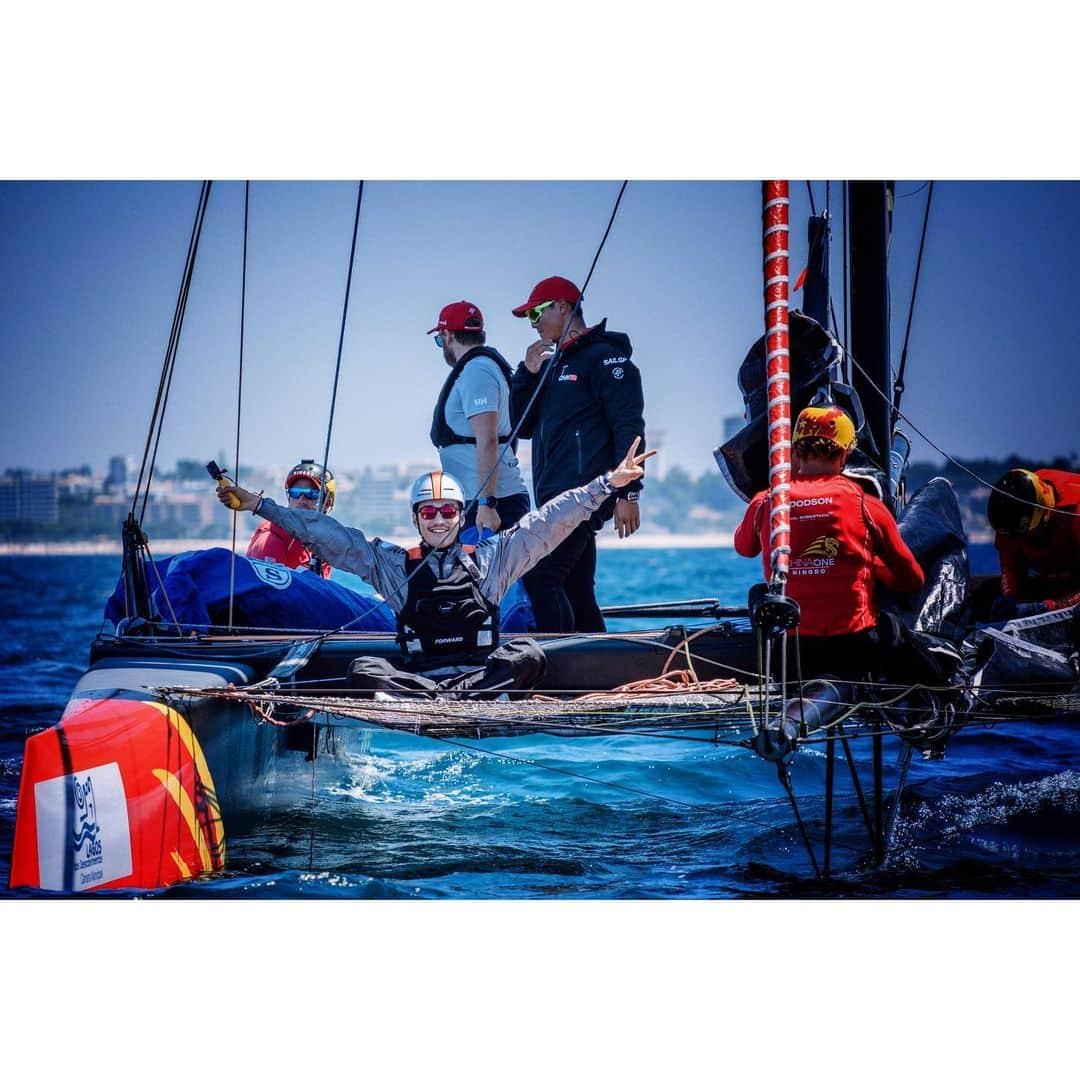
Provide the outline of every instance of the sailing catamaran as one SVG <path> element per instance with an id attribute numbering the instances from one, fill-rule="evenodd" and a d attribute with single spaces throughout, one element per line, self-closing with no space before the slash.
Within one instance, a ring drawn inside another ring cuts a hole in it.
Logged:
<path id="1" fill-rule="evenodd" d="M 10 885 L 67 892 L 103 889 L 153 889 L 228 868 L 227 843 L 253 820 L 291 806 L 312 781 L 331 783 L 360 739 L 379 729 L 429 739 L 546 735 L 577 736 L 695 731 L 720 744 L 738 743 L 776 767 L 815 873 L 831 874 L 836 751 L 843 751 L 876 864 L 885 859 L 911 754 L 938 756 L 962 727 L 1015 710 L 1053 715 L 1076 706 L 1077 676 L 1065 635 L 1071 612 L 973 631 L 965 539 L 950 485 L 937 480 L 910 499 L 900 517 L 900 530 L 926 570 L 927 586 L 905 619 L 955 655 L 957 676 L 947 687 L 877 686 L 820 680 L 803 685 L 797 671 L 797 611 L 785 596 L 784 493 L 791 414 L 817 398 L 839 403 L 855 418 L 862 451 L 848 473 L 896 508 L 904 502 L 905 439 L 897 429 L 900 402 L 890 399 L 887 266 L 891 189 L 885 182 L 849 183 L 851 343 L 829 322 L 829 214 L 812 217 L 804 312 L 787 312 L 787 183 L 771 180 L 762 189 L 767 333 L 751 348 L 739 372 L 748 423 L 715 454 L 728 481 L 744 498 L 771 487 L 776 539 L 770 588 L 747 608 L 731 609 L 709 599 L 609 608 L 607 618 L 647 617 L 673 621 L 659 630 L 537 636 L 547 658 L 547 673 L 532 691 L 497 701 L 401 694 L 370 701 L 345 690 L 348 666 L 358 655 L 400 660 L 400 645 L 374 603 L 324 625 L 259 629 L 247 623 L 230 587 L 228 615 L 208 613 L 208 624 L 186 625 L 171 610 L 170 592 L 133 508 L 123 533 L 124 551 L 113 630 L 94 639 L 87 669 L 58 724 L 26 741 Z M 805 825 L 791 775 L 792 759 L 808 744 L 827 751 L 824 834 L 816 843 Z M 210 186 L 204 184 L 159 389 L 159 406 L 167 395 Z M 884 764 L 885 738 L 898 738 L 904 749 L 896 769 Z M 282 571 L 280 584 L 320 588 L 313 575 Z M 164 410 L 156 408 L 146 449 L 150 447 Z M 1037 677 L 1051 688 L 1016 687 Z M 276 587 L 260 578 L 256 592 Z"/>

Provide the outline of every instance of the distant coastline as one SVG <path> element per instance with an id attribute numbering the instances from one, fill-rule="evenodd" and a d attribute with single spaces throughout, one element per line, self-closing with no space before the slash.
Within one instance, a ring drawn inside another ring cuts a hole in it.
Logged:
<path id="1" fill-rule="evenodd" d="M 598 534 L 598 547 L 605 549 L 626 548 L 648 550 L 706 548 L 732 548 L 732 532 L 718 531 L 686 534 L 640 533 L 621 541 L 609 527 Z M 9 556 L 120 555 L 122 550 L 119 540 L 81 541 L 33 541 L 0 543 L 0 557 Z M 231 542 L 227 539 L 166 538 L 151 541 L 151 553 L 156 556 L 167 556 L 190 550 L 202 550 L 217 547 L 230 548 Z M 415 533 L 387 535 L 391 541 L 413 541 Z M 237 540 L 237 552 L 243 553 L 250 538 L 246 536 Z"/>

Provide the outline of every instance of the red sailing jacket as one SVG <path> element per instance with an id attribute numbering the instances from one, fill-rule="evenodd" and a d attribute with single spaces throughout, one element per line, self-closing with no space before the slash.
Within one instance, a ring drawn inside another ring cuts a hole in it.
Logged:
<path id="1" fill-rule="evenodd" d="M 998 535 L 995 542 L 1001 564 L 1001 591 L 1004 596 L 1014 596 L 1021 601 L 1047 600 L 1050 608 L 1071 606 L 1080 600 L 1080 517 L 1074 515 L 1080 513 L 1080 474 L 1060 470 L 1042 469 L 1034 473 L 1054 489 L 1055 507 L 1068 513 L 1048 512 L 1043 523 L 1033 531 L 1021 536 Z"/>
<path id="2" fill-rule="evenodd" d="M 895 522 L 882 502 L 842 475 L 793 478 L 790 491 L 791 556 L 787 592 L 801 605 L 800 633 L 814 638 L 854 633 L 874 627 L 879 617 L 873 589 L 877 581 L 898 593 L 916 592 L 924 583 L 923 571 L 900 536 Z M 769 551 L 769 492 L 756 494 L 734 536 L 735 550 L 748 558 L 762 552 L 766 581 L 771 575 Z"/>
<path id="3" fill-rule="evenodd" d="M 263 521 L 256 530 L 252 537 L 246 552 L 247 557 L 271 561 L 290 568 L 309 567 L 312 559 L 311 552 L 301 542 L 268 521 Z M 322 567 L 322 578 L 329 578 L 332 568 L 324 563 Z"/>

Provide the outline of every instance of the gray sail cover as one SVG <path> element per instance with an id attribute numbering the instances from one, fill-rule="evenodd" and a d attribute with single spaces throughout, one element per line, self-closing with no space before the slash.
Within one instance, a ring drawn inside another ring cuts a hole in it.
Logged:
<path id="1" fill-rule="evenodd" d="M 812 401 L 817 393 L 827 389 L 833 401 L 851 415 L 855 423 L 859 446 L 849 457 L 849 464 L 855 468 L 876 464 L 879 455 L 865 426 L 861 404 L 854 389 L 842 383 L 842 348 L 834 337 L 814 319 L 795 309 L 789 313 L 789 335 L 792 411 L 793 418 Z M 749 350 L 739 369 L 738 382 L 744 398 L 746 425 L 731 440 L 714 450 L 714 457 L 732 489 L 748 503 L 756 492 L 768 487 L 766 340 L 764 334 Z"/>

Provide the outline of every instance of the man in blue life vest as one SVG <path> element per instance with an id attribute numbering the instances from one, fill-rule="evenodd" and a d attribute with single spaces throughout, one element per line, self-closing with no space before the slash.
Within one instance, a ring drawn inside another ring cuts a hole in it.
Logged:
<path id="1" fill-rule="evenodd" d="M 411 499 L 413 522 L 419 533 L 420 545 L 408 550 L 380 538 L 370 539 L 359 529 L 350 528 L 316 511 L 286 508 L 243 488 L 225 487 L 217 495 L 227 507 L 231 496 L 239 500 L 239 509 L 254 512 L 303 542 L 320 558 L 369 582 L 385 599 L 398 618 L 399 638 L 413 671 L 477 662 L 493 646 L 498 632 L 498 605 L 514 582 L 561 543 L 606 500 L 643 476 L 642 462 L 654 452 L 639 454 L 636 439 L 616 467 L 582 486 L 563 492 L 523 518 L 516 526 L 469 547 L 460 543 L 461 516 L 466 500 L 458 481 L 443 472 L 423 473 L 412 486 Z"/>
<path id="2" fill-rule="evenodd" d="M 463 522 L 462 531 L 475 527 L 497 532 L 513 526 L 529 509 L 529 497 L 513 447 L 507 446 L 511 429 L 509 404 L 512 369 L 500 353 L 486 344 L 483 315 L 476 304 L 463 300 L 444 306 L 435 325 L 429 332 L 450 370 L 435 405 L 430 436 L 440 455 L 442 471 L 455 477 L 462 486 L 467 505 L 478 499 Z"/>
<path id="3" fill-rule="evenodd" d="M 513 309 L 513 315 L 527 319 L 540 338 L 529 347 L 512 380 L 511 421 L 519 427 L 521 437 L 531 439 L 534 492 L 537 505 L 564 491 L 574 488 L 623 459 L 632 443 L 644 445 L 643 392 L 640 371 L 631 360 L 632 346 L 626 334 L 607 330 L 606 319 L 589 328 L 583 320 L 578 287 L 564 277 L 551 277 L 539 282 L 524 303 Z M 537 564 L 524 580 L 541 632 L 603 632 L 606 628 L 595 597 L 596 532 L 613 517 L 619 538 L 629 537 L 640 526 L 639 496 L 643 485 L 639 478 L 602 503 L 553 554 Z M 562 348 L 551 372 L 545 368 L 559 342 Z"/>

